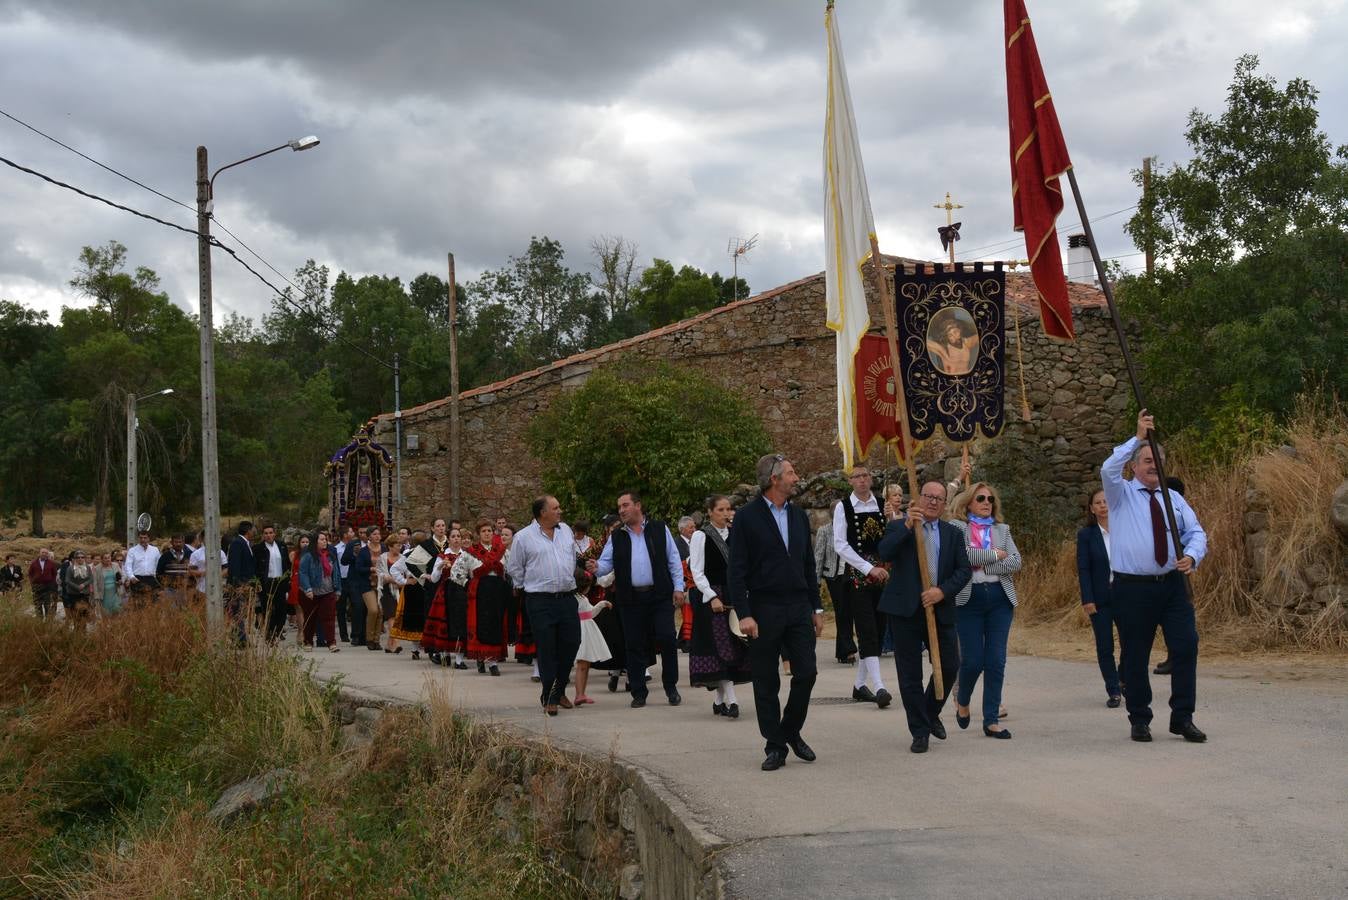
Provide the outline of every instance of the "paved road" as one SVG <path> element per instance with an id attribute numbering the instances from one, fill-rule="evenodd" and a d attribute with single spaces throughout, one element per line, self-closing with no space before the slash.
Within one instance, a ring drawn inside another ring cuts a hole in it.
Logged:
<path id="1" fill-rule="evenodd" d="M 387 698 L 416 700 L 434 679 L 446 684 L 456 702 L 481 717 L 512 723 L 597 752 L 614 752 L 651 772 L 683 799 L 705 827 L 731 843 L 724 856 L 728 890 L 734 897 L 1348 897 L 1348 667 L 1322 669 L 1309 678 L 1246 667 L 1200 667 L 1198 724 L 1211 736 L 1207 745 L 1191 745 L 1167 734 L 1163 693 L 1154 744 L 1131 743 L 1123 710 L 1107 710 L 1098 674 L 1091 664 L 1012 656 L 1006 681 L 1013 741 L 988 740 L 975 725 L 958 731 L 949 708 L 944 719 L 951 736 L 924 756 L 912 755 L 899 703 L 884 711 L 850 702 L 851 670 L 831 662 L 830 646 L 820 645 L 822 668 L 805 733 L 820 759 L 811 765 L 793 759 L 778 773 L 760 773 L 761 746 L 747 684 L 739 692 L 743 714 L 737 722 L 710 716 L 710 694 L 685 688 L 682 707 L 668 708 L 656 680 L 649 707 L 631 711 L 623 694 L 608 694 L 601 679 L 590 691 L 599 703 L 549 719 L 541 714 L 527 667 L 508 663 L 500 678 L 433 668 L 426 663 L 357 649 L 312 655 L 321 675 L 342 673 L 347 684 Z"/>

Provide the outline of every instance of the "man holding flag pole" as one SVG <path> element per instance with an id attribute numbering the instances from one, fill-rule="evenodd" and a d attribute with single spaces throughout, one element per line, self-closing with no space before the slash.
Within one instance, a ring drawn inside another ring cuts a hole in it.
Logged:
<path id="1" fill-rule="evenodd" d="M 1150 687 L 1147 683 L 1147 658 L 1157 627 L 1165 627 L 1168 644 L 1172 639 L 1182 648 L 1182 659 L 1172 671 L 1171 732 L 1197 744 L 1207 738 L 1192 722 L 1198 637 L 1187 578 L 1198 565 L 1206 545 L 1204 534 L 1188 504 L 1182 507 L 1183 532 L 1171 491 L 1157 488 L 1167 483 L 1164 453 L 1158 443 L 1113 294 L 1067 150 L 1041 64 L 1024 0 L 1004 0 L 1007 89 L 1015 229 L 1024 231 L 1046 335 L 1070 341 L 1074 335 L 1054 222 L 1064 206 L 1059 177 L 1067 174 L 1098 277 L 1116 332 L 1139 412 L 1137 439 L 1119 447 L 1102 468 L 1102 479 L 1113 517 L 1125 509 L 1136 526 L 1121 533 L 1116 524 L 1111 552 L 1116 606 L 1130 625 L 1119 628 L 1130 688 L 1127 698 L 1133 741 L 1150 742 Z M 1121 474 L 1123 458 L 1131 453 L 1142 474 L 1135 473 L 1138 491 L 1124 489 Z M 1149 495 L 1140 501 L 1138 490 Z M 1186 553 L 1186 539 L 1193 545 Z"/>
<path id="2" fill-rule="evenodd" d="M 868 196 L 847 78 L 836 26 L 833 0 L 828 0 L 825 18 L 828 53 L 828 74 L 824 153 L 827 327 L 836 332 L 838 437 L 845 469 L 850 473 L 858 457 L 865 454 L 858 428 L 855 356 L 870 325 L 861 272 L 868 259 L 882 305 L 896 400 L 894 411 L 900 439 L 896 450 L 905 462 L 911 497 L 920 494 L 913 456 L 897 337 L 896 314 L 891 286 L 884 270 Z M 954 641 L 939 639 L 934 604 L 953 603 L 954 595 L 938 597 L 928 566 L 918 565 L 926 634 L 907 634 L 916 615 L 894 616 L 898 608 L 886 608 L 886 600 L 893 604 L 892 590 L 885 593 L 880 606 L 910 639 L 896 640 L 895 658 L 901 693 L 916 743 L 925 741 L 929 732 L 944 737 L 939 721 L 931 722 L 925 713 L 914 720 L 914 711 L 928 710 L 927 693 L 939 704 L 946 697 L 945 682 L 958 662 Z M 931 684 L 924 692 L 921 683 L 921 648 L 926 644 L 933 668 Z M 922 529 L 914 530 L 916 560 L 928 559 L 927 538 Z M 893 522 L 890 530 L 903 525 Z"/>

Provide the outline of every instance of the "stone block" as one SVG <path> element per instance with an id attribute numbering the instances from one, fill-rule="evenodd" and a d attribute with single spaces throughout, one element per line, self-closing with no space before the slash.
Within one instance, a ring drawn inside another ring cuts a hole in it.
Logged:
<path id="1" fill-rule="evenodd" d="M 619 825 L 624 831 L 635 832 L 638 824 L 638 817 L 639 799 L 636 794 L 630 787 L 621 792 L 619 811 Z"/>
<path id="2" fill-rule="evenodd" d="M 1343 538 L 1348 538 L 1348 480 L 1345 480 L 1334 492 L 1332 496 L 1329 514 L 1331 522 Z"/>
<path id="3" fill-rule="evenodd" d="M 635 864 L 629 864 L 621 869 L 620 878 L 619 897 L 623 900 L 639 900 L 643 896 L 644 882 L 640 866 Z"/>
<path id="4" fill-rule="evenodd" d="M 286 780 L 290 774 L 289 769 L 274 769 L 236 784 L 224 791 L 206 817 L 217 825 L 225 825 L 242 815 L 269 803 L 284 792 Z"/>

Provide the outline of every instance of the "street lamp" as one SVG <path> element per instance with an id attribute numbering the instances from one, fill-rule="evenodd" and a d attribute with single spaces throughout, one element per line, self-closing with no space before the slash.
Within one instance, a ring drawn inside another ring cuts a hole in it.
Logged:
<path id="1" fill-rule="evenodd" d="M 213 182 L 220 172 L 284 149 L 302 151 L 318 146 L 320 140 L 312 135 L 296 139 L 221 167 L 213 175 L 209 173 L 207 147 L 199 146 L 196 151 L 199 266 L 199 292 L 202 440 L 204 528 L 204 545 L 209 558 L 221 548 L 216 414 L 213 351 L 213 324 L 210 221 L 213 211 Z M 223 632 L 224 610 L 220 566 L 208 564 L 205 568 L 208 630 L 216 637 Z"/>
<path id="2" fill-rule="evenodd" d="M 138 402 L 160 396 L 168 395 L 174 392 L 172 387 L 144 395 L 138 396 L 133 392 L 127 392 L 125 405 L 126 413 L 127 445 L 126 507 L 126 545 L 130 547 L 136 543 L 136 521 L 138 517 L 137 443 L 137 418 L 136 411 Z"/>

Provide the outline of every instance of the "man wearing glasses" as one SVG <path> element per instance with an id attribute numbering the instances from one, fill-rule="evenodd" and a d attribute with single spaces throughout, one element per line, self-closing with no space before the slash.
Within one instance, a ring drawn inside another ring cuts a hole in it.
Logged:
<path id="1" fill-rule="evenodd" d="M 886 512 L 891 519 L 877 552 L 880 560 L 894 564 L 878 607 L 889 616 L 900 693 L 912 739 L 911 752 L 926 753 L 931 734 L 944 741 L 947 735 L 939 716 L 946 698 L 935 698 L 934 679 L 922 687 L 922 649 L 928 642 L 925 608 L 934 608 L 943 682 L 949 689 L 958 673 L 959 653 L 955 625 L 955 597 L 973 576 L 962 533 L 955 526 L 941 520 L 947 501 L 947 489 L 941 481 L 928 481 L 910 508 L 906 520 L 901 518 L 896 500 L 886 503 Z M 921 564 L 927 567 L 931 587 L 923 589 L 916 536 L 919 528 L 923 539 Z"/>

